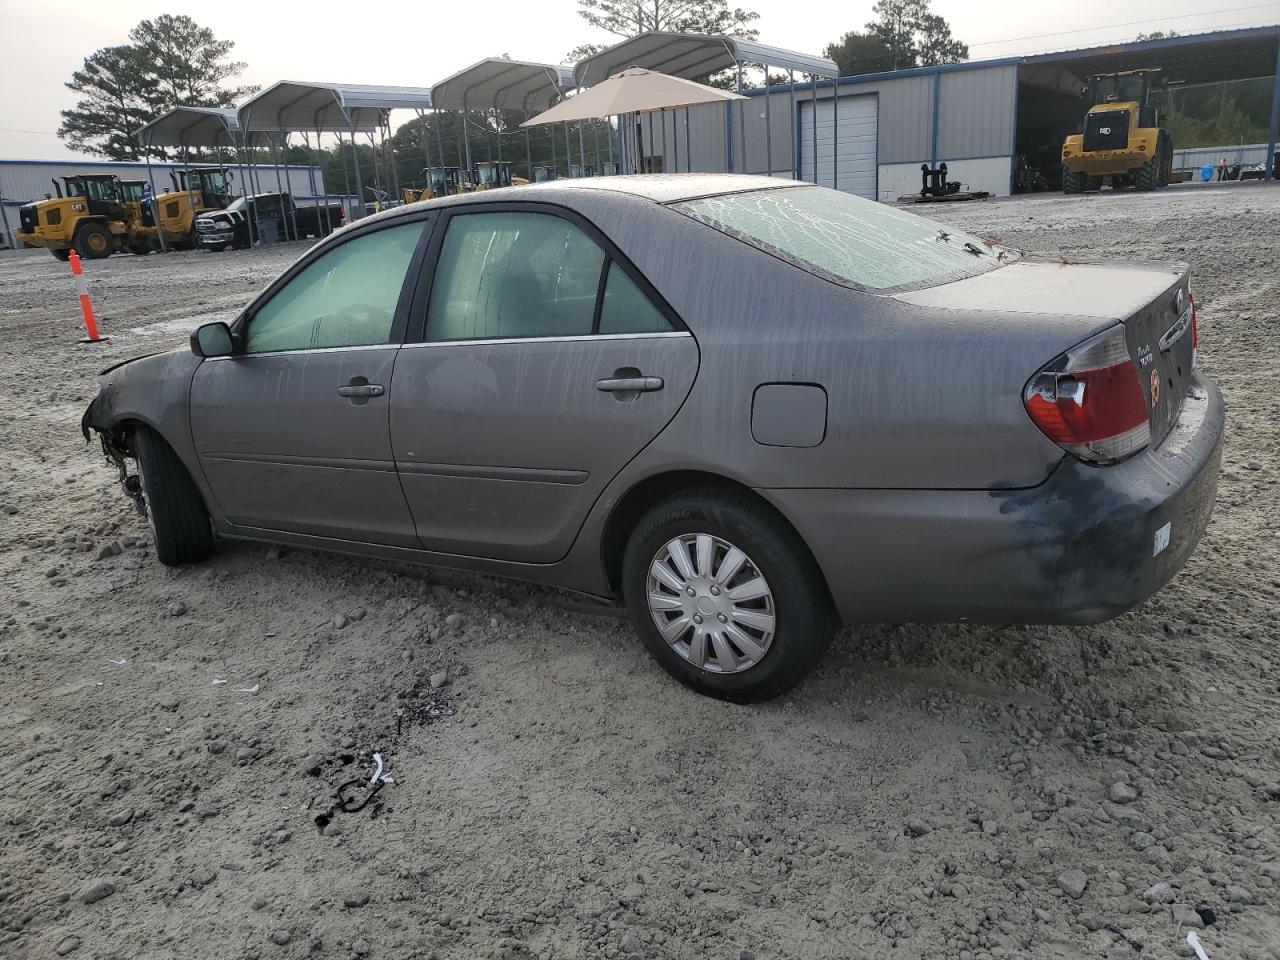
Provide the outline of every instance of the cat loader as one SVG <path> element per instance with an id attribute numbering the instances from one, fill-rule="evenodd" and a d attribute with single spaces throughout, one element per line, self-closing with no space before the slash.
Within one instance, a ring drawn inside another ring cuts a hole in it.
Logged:
<path id="1" fill-rule="evenodd" d="M 178 249 L 189 249 L 194 246 L 195 221 L 200 214 L 227 208 L 233 198 L 228 183 L 231 173 L 228 167 L 194 167 L 189 169 L 178 171 L 173 181 L 174 190 L 157 196 L 155 203 L 160 215 L 158 227 L 168 245 Z"/>
<path id="2" fill-rule="evenodd" d="M 1173 143 L 1168 130 L 1160 126 L 1155 103 L 1162 95 L 1165 86 L 1162 70 L 1150 69 L 1090 76 L 1083 95 L 1094 103 L 1085 114 L 1082 133 L 1067 136 L 1062 146 L 1063 192 L 1072 195 L 1099 188 L 1106 182 L 1114 188 L 1133 187 L 1140 191 L 1149 191 L 1168 185 L 1172 171 Z"/>
<path id="3" fill-rule="evenodd" d="M 407 204 L 444 196 L 456 195 L 471 191 L 472 186 L 463 179 L 461 172 L 458 167 L 428 167 L 423 170 L 425 186 L 420 189 L 406 188 L 401 189 L 403 202 Z"/>
<path id="4" fill-rule="evenodd" d="M 17 242 L 23 246 L 47 248 L 58 260 L 67 261 L 73 248 L 82 259 L 101 259 L 119 251 L 144 247 L 148 242 L 140 212 L 134 213 L 129 202 L 123 197 L 121 183 L 113 174 L 63 176 L 63 186 L 53 181 L 57 196 L 22 206 L 19 212 L 20 225 L 16 235 Z"/>

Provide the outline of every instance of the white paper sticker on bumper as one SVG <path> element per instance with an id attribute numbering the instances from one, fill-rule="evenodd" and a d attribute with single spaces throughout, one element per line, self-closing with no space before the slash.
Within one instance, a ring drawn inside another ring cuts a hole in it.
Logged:
<path id="1" fill-rule="evenodd" d="M 1171 523 L 1167 523 L 1155 532 L 1152 557 L 1157 556 L 1169 546 L 1171 531 Z"/>

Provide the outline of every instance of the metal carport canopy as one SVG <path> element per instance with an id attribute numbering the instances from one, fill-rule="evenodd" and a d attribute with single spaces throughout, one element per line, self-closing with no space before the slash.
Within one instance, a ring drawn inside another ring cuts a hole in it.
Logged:
<path id="1" fill-rule="evenodd" d="M 432 87 L 433 107 L 455 111 L 495 108 L 499 109 L 541 112 L 556 103 L 575 86 L 574 71 L 568 66 L 493 58 L 480 61 L 436 84 Z"/>
<path id="2" fill-rule="evenodd" d="M 691 80 L 699 80 L 723 70 L 736 68 L 739 63 L 762 64 L 820 77 L 833 78 L 839 76 L 836 62 L 823 57 L 795 52 L 740 38 L 671 32 L 649 32 L 621 42 L 581 61 L 574 70 L 578 87 L 589 87 L 629 67 L 636 66 Z"/>
<path id="3" fill-rule="evenodd" d="M 325 131 L 329 132 L 372 131 L 379 129 L 385 120 L 386 112 L 393 109 L 423 110 L 432 107 L 431 88 L 280 81 L 246 101 L 239 109 L 238 118 L 241 128 L 247 131 Z"/>
<path id="4" fill-rule="evenodd" d="M 134 132 L 134 138 L 145 147 L 169 146 L 234 147 L 241 145 L 241 132 L 235 108 L 177 106 Z"/>

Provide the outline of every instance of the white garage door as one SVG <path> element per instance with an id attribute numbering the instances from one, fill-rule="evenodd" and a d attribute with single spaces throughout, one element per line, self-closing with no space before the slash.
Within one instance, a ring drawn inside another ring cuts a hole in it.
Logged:
<path id="1" fill-rule="evenodd" d="M 832 98 L 817 101 L 818 122 L 816 148 L 817 168 L 817 183 L 876 200 L 877 99 L 875 95 L 846 95 L 838 98 L 838 110 Z M 800 101 L 800 179 L 814 182 L 814 102 Z M 838 144 L 834 135 L 838 115 Z"/>

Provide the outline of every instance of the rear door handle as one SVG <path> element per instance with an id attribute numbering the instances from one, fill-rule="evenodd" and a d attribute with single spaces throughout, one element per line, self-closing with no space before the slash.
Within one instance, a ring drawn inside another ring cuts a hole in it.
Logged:
<path id="1" fill-rule="evenodd" d="M 385 390 L 383 385 L 375 384 L 353 384 L 339 387 L 337 392 L 341 396 L 349 398 L 365 398 L 382 396 Z"/>
<path id="2" fill-rule="evenodd" d="M 598 390 L 604 392 L 653 392 L 663 389 L 665 383 L 661 377 L 645 376 L 647 377 L 607 378 L 598 380 L 596 385 Z"/>

